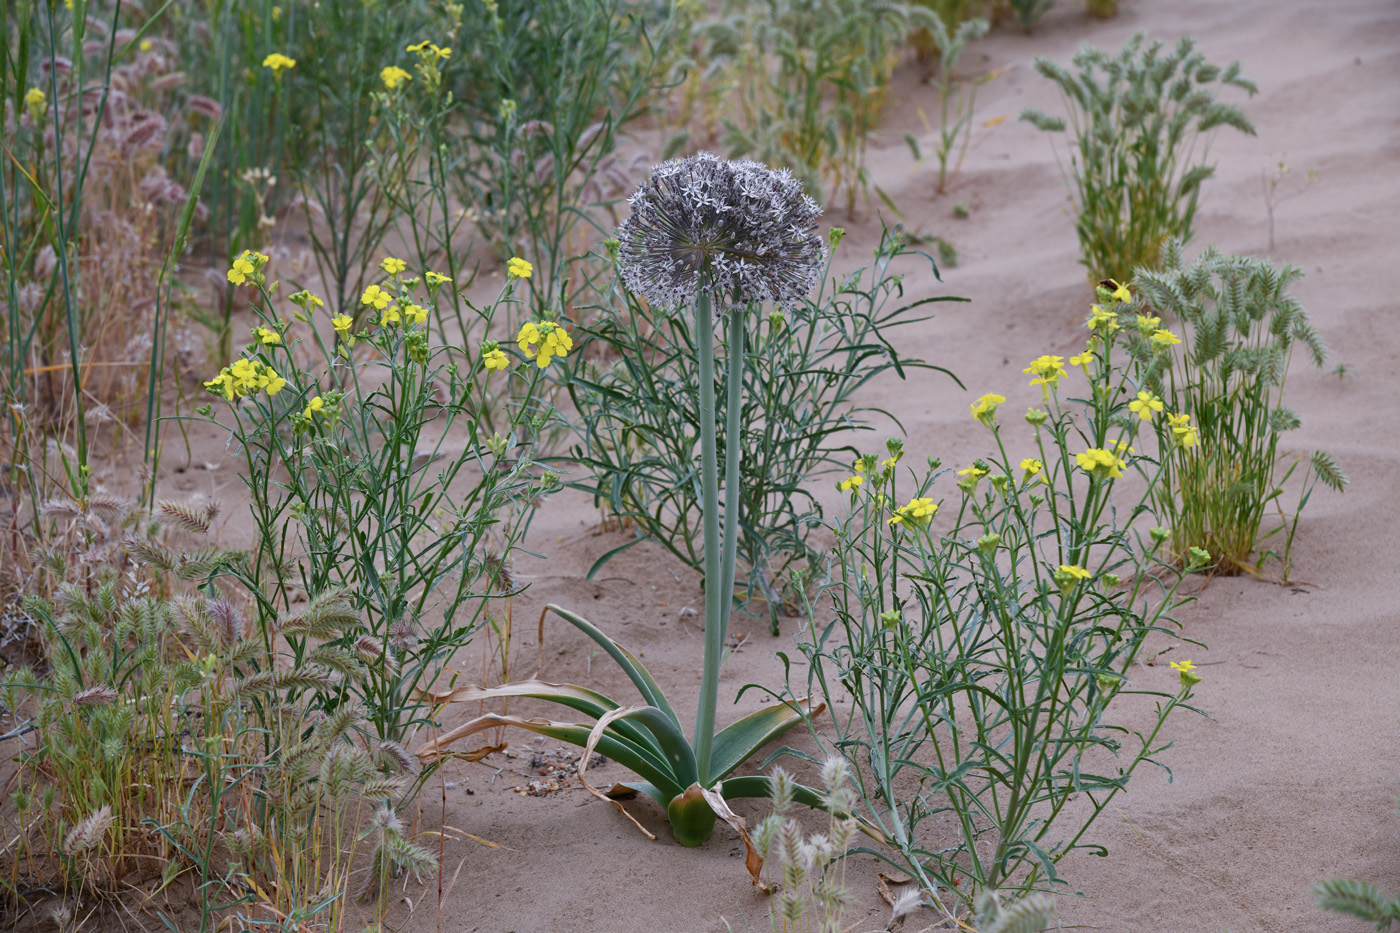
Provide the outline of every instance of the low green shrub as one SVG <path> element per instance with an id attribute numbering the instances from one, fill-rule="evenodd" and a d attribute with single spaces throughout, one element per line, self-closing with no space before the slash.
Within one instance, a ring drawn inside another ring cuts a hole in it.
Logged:
<path id="1" fill-rule="evenodd" d="M 1151 309 L 1129 328 L 1128 343 L 1142 367 L 1143 387 L 1160 397 L 1166 408 L 1161 418 L 1147 412 L 1166 452 L 1161 483 L 1153 490 L 1156 509 L 1171 531 L 1170 552 L 1180 562 L 1194 545 L 1213 554 L 1212 573 L 1260 573 L 1267 559 L 1280 558 L 1284 580 L 1289 576 L 1299 516 L 1318 481 L 1340 493 L 1348 482 L 1329 454 L 1317 449 L 1305 460 L 1298 503 L 1289 513 L 1280 505 L 1285 485 L 1305 459 L 1280 451 L 1281 436 L 1301 424 L 1296 413 L 1283 404 L 1282 396 L 1295 346 L 1301 345 L 1313 367 L 1322 367 L 1328 352 L 1306 311 L 1289 289 L 1303 274 L 1296 266 L 1277 267 L 1268 260 L 1222 254 L 1211 248 L 1186 265 L 1179 242 L 1173 241 L 1164 249 L 1161 272 L 1140 269 L 1135 284 Z M 1179 350 L 1157 315 L 1184 327 L 1184 342 Z M 1268 512 L 1277 512 L 1279 525 L 1263 530 Z M 1173 443 L 1173 436 L 1190 443 Z"/>
<path id="2" fill-rule="evenodd" d="M 1041 56 L 1035 59 L 1036 70 L 1059 86 L 1070 120 L 1032 108 L 1023 109 L 1020 118 L 1049 133 L 1070 130 L 1074 139 L 1067 166 L 1060 164 L 1074 207 L 1081 258 L 1091 280 L 1126 279 L 1138 268 L 1155 266 L 1162 246 L 1170 237 L 1189 241 L 1202 183 L 1215 172 L 1205 161 L 1213 129 L 1226 125 L 1253 136 L 1256 129 L 1239 107 L 1218 100 L 1209 85 L 1237 87 L 1252 95 L 1258 92 L 1236 61 L 1224 68 L 1207 63 L 1191 37 L 1183 37 L 1171 51 L 1160 39 L 1150 42 L 1139 32 L 1115 55 L 1085 45 L 1072 58 L 1075 73 Z"/>
<path id="3" fill-rule="evenodd" d="M 849 213 L 854 210 L 858 195 L 868 196 L 870 182 L 864 163 L 867 141 L 883 108 L 901 45 L 915 28 L 930 28 L 935 21 L 926 8 L 903 0 L 868 4 L 862 0 L 775 0 L 763 3 L 729 0 L 721 17 L 704 28 L 709 59 L 722 63 L 713 80 L 729 88 L 721 144 L 730 158 L 746 157 L 793 171 L 817 199 L 832 205 L 842 198 Z"/>

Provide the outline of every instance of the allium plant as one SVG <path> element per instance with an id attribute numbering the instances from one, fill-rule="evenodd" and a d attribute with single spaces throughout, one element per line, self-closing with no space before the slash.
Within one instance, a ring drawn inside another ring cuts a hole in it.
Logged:
<path id="1" fill-rule="evenodd" d="M 726 797 L 768 795 L 768 780 L 762 776 L 725 779 L 767 741 L 801 721 L 804 701 L 769 706 L 715 733 L 718 681 L 733 589 L 738 535 L 738 508 L 726 507 L 721 531 L 714 346 L 716 320 L 727 324 L 727 437 L 739 437 L 745 357 L 744 318 L 766 300 L 781 309 L 802 300 L 821 274 L 826 246 L 816 232 L 817 207 L 790 175 L 749 161 L 731 162 L 706 154 L 661 164 L 631 198 L 633 214 L 618 230 L 624 279 L 648 301 L 665 306 L 689 305 L 693 312 L 700 373 L 696 403 L 700 413 L 702 510 L 704 524 L 705 638 L 700 702 L 691 739 L 685 739 L 679 718 L 649 673 L 630 653 L 578 615 L 553 605 L 547 607 L 591 637 L 619 664 L 644 697 L 645 705 L 626 707 L 583 687 L 530 681 L 491 689 L 461 688 L 442 698 L 475 701 L 492 697 L 527 696 L 554 701 L 594 717 L 592 723 L 567 723 L 488 714 L 455 729 L 419 751 L 428 758 L 455 739 L 499 725 L 514 725 L 603 752 L 644 778 L 636 787 L 667 808 L 674 836 L 684 845 L 697 846 L 710 836 L 717 816 L 725 817 L 749 842 L 741 820 L 727 808 Z M 740 444 L 726 447 L 724 478 L 727 503 L 738 499 Z M 757 883 L 759 858 L 750 845 L 750 867 Z M 798 800 L 820 806 L 818 795 L 805 790 Z"/>
<path id="2" fill-rule="evenodd" d="M 847 482 L 851 511 L 836 524 L 832 576 L 823 596 L 835 618 L 800 632 L 798 642 L 809 663 L 806 690 L 831 702 L 847 697 L 818 738 L 848 760 L 867 817 L 888 849 L 864 849 L 907 870 L 949 922 L 969 917 L 983 892 L 1023 895 L 1058 880 L 1062 856 L 1089 846 L 1083 835 L 1144 762 L 1159 763 L 1162 727 L 1174 710 L 1190 707 L 1197 674 L 1188 660 L 1176 665 L 1180 680 L 1139 666 L 1148 635 L 1169 630 L 1181 574 L 1153 555 L 1166 533 L 1140 538 L 1134 529 L 1150 523 L 1159 460 L 1135 449 L 1152 435 L 1127 400 L 1137 398 L 1116 325 L 1116 300 L 1107 294 L 1088 321 L 1094 329 L 1086 351 L 1070 360 L 1046 354 L 1026 366 L 1031 407 L 1019 429 L 1004 426 L 1007 400 L 993 392 L 972 403 L 970 415 L 990 432 L 988 454 L 952 475 L 934 460 L 908 493 L 897 466 L 902 444 L 862 458 L 859 483 Z M 1116 715 L 1129 695 L 1157 704 L 1140 733 Z M 1134 497 L 1123 502 L 1118 481 L 1131 471 L 1142 478 Z M 1188 560 L 1200 566 L 1207 556 L 1198 550 Z"/>
<path id="3" fill-rule="evenodd" d="M 823 560 L 812 533 L 822 513 L 810 481 L 821 474 L 850 467 L 850 432 L 868 429 L 872 413 L 898 420 L 886 410 L 857 405 L 857 391 L 887 370 L 904 379 L 911 371 L 940 368 L 904 355 L 895 328 L 911 327 L 929 319 L 924 306 L 957 298 L 905 295 L 902 262 L 918 255 L 938 275 L 930 255 L 909 246 L 898 228 L 884 230 L 870 266 L 836 277 L 828 270 L 812 296 L 787 312 L 741 315 L 747 332 L 740 434 L 720 437 L 721 457 L 734 445 L 741 449 L 738 539 L 739 591 L 767 604 L 771 631 L 778 635 L 780 620 L 795 601 L 787 588 L 790 567 L 815 566 Z M 700 412 L 675 400 L 699 395 L 698 347 L 689 314 L 648 304 L 615 284 L 601 290 L 600 313 L 580 331 L 606 349 L 605 355 L 593 354 L 571 372 L 567 387 L 579 416 L 572 458 L 590 470 L 572 484 L 592 494 L 601 507 L 636 528 L 638 535 L 608 556 L 644 538 L 657 541 L 698 572 L 703 566 L 700 496 L 695 450 L 702 429 Z M 833 253 L 845 232 L 833 227 L 827 236 Z"/>

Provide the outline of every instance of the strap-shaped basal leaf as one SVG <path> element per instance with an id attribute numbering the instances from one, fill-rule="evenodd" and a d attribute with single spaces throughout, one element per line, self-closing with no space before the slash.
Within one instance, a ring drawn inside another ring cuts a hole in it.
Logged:
<path id="1" fill-rule="evenodd" d="M 574 613 L 553 604 L 549 604 L 542 610 L 540 624 L 542 630 L 544 616 L 551 611 L 582 631 L 598 644 L 623 670 L 638 689 L 648 704 L 660 710 L 679 728 L 680 722 L 661 689 L 649 673 L 631 653 L 619 645 L 591 623 Z"/>
<path id="2" fill-rule="evenodd" d="M 825 704 L 819 704 L 815 710 L 811 710 L 810 701 L 804 698 L 796 705 L 784 703 L 757 711 L 737 721 L 719 732 L 714 738 L 711 771 L 705 783 L 711 785 L 725 778 L 769 741 L 788 730 L 806 717 L 815 717 L 825 709 Z"/>
<path id="3" fill-rule="evenodd" d="M 693 750 L 678 726 L 658 708 L 648 706 L 631 708 L 624 714 L 615 716 L 612 722 L 614 728 L 628 724 L 624 720 L 634 720 L 640 723 L 649 731 L 657 748 L 663 755 L 678 784 L 685 786 L 696 782 L 698 772 Z"/>
<path id="4" fill-rule="evenodd" d="M 512 698 L 528 698 L 548 700 L 586 714 L 597 719 L 621 705 L 600 693 L 574 684 L 560 684 L 534 680 L 526 680 L 487 688 L 471 685 L 436 691 L 422 691 L 420 696 L 434 705 L 456 702 L 479 702 Z M 646 746 L 657 746 L 661 744 L 644 730 L 630 723 L 621 723 L 617 730 L 636 743 Z"/>
<path id="5" fill-rule="evenodd" d="M 414 754 L 422 760 L 433 761 L 440 757 L 445 747 L 462 738 L 497 726 L 515 726 L 581 747 L 587 746 L 593 728 L 592 724 L 568 723 L 539 718 L 527 719 L 515 716 L 488 713 L 468 722 L 421 746 Z M 682 792 L 685 786 L 677 782 L 656 750 L 646 748 L 616 733 L 608 733 L 601 737 L 596 746 L 599 752 L 628 768 L 662 791 L 673 796 Z"/>

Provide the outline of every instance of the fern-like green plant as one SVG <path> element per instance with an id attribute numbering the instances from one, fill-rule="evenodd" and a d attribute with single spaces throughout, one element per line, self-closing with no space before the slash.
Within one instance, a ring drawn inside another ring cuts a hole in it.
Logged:
<path id="1" fill-rule="evenodd" d="M 1215 172 L 1205 159 L 1212 130 L 1225 125 L 1254 136 L 1255 128 L 1240 107 L 1218 100 L 1209 86 L 1234 86 L 1253 96 L 1258 87 L 1241 73 L 1239 61 L 1223 68 L 1207 63 L 1191 37 L 1185 37 L 1170 51 L 1161 40 L 1150 42 L 1139 32 L 1115 55 L 1085 45 L 1072 57 L 1074 72 L 1048 59 L 1037 57 L 1035 69 L 1058 85 L 1069 113 L 1069 120 L 1027 107 L 1019 117 L 1048 132 L 1072 131 L 1076 141 L 1064 173 L 1074 203 L 1081 258 L 1091 280 L 1122 279 L 1138 266 L 1155 266 L 1162 244 L 1172 238 L 1190 240 L 1201 184 Z"/>
<path id="2" fill-rule="evenodd" d="M 1317 898 L 1317 906 L 1322 909 L 1353 916 L 1376 924 L 1377 931 L 1389 931 L 1393 924 L 1400 923 L 1400 895 L 1389 899 L 1376 887 L 1368 883 L 1350 879 L 1332 879 L 1314 886 L 1311 891 Z"/>
<path id="3" fill-rule="evenodd" d="M 1163 251 L 1161 272 L 1139 269 L 1135 285 L 1146 299 L 1129 344 L 1138 362 L 1145 391 L 1159 397 L 1166 410 L 1153 418 L 1164 453 L 1164 480 L 1155 497 L 1159 515 L 1169 522 L 1173 553 L 1181 560 L 1193 545 L 1211 552 L 1214 573 L 1258 572 L 1268 557 L 1280 557 L 1285 581 L 1291 569 L 1291 550 L 1300 514 L 1317 482 L 1341 492 L 1348 482 L 1330 455 L 1320 450 L 1288 461 L 1279 449 L 1280 435 L 1301 425 L 1297 413 L 1281 403 L 1293 347 L 1301 344 L 1311 364 L 1320 368 L 1328 353 L 1306 310 L 1288 290 L 1303 274 L 1298 268 L 1251 257 L 1225 255 L 1210 247 L 1188 266 L 1184 261 L 1180 241 L 1172 240 Z M 1302 493 L 1291 514 L 1279 506 L 1284 485 L 1303 466 Z M 1261 526 L 1271 508 L 1278 514 L 1280 525 L 1261 534 Z M 1185 352 L 1177 354 L 1170 328 L 1182 329 Z M 1260 547 L 1269 537 L 1282 533 L 1281 548 Z"/>

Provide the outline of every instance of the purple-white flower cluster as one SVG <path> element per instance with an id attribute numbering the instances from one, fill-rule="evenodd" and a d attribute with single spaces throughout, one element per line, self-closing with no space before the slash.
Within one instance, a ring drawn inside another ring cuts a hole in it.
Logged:
<path id="1" fill-rule="evenodd" d="M 701 292 L 709 293 L 717 315 L 749 303 L 771 302 L 782 309 L 801 303 L 820 278 L 826 257 L 826 244 L 816 231 L 820 209 L 788 171 L 774 170 L 751 160 L 727 161 L 705 152 L 694 156 L 668 161 L 653 168 L 650 178 L 629 198 L 632 214 L 618 229 L 620 266 L 627 287 L 658 307 L 690 305 Z"/>

